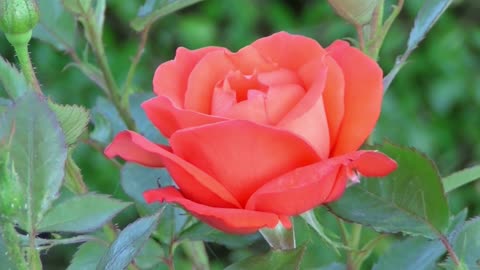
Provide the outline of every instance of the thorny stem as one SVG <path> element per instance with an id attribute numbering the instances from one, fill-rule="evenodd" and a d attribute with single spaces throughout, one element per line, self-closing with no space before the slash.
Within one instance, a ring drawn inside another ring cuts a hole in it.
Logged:
<path id="1" fill-rule="evenodd" d="M 121 117 L 125 122 L 128 129 L 132 130 L 136 129 L 134 121 L 129 113 L 127 106 L 122 106 L 121 98 L 119 95 L 119 89 L 113 77 L 110 67 L 109 67 L 101 37 L 99 33 L 96 29 L 96 26 L 92 17 L 89 13 L 85 18 L 85 27 L 89 37 L 91 38 L 90 43 L 96 59 L 102 72 L 104 76 L 108 92 L 108 98 L 112 101 L 114 105 L 117 109 Z"/>
<path id="2" fill-rule="evenodd" d="M 14 46 L 15 51 L 22 71 L 27 81 L 33 88 L 33 90 L 39 94 L 42 94 L 41 88 L 37 78 L 35 74 L 33 66 L 29 55 L 28 48 L 28 44 L 23 45 L 25 46 Z"/>
<path id="3" fill-rule="evenodd" d="M 142 56 L 147 42 L 151 24 L 148 24 L 143 30 L 141 33 L 140 42 L 136 53 L 133 59 L 127 74 L 127 78 L 124 84 L 122 92 L 123 93 L 122 98 L 122 104 L 128 104 L 128 97 L 131 90 L 130 89 L 138 64 Z"/>

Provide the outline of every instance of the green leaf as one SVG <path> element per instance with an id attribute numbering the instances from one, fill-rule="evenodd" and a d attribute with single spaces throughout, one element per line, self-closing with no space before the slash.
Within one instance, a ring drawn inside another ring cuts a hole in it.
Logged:
<path id="1" fill-rule="evenodd" d="M 157 227 L 158 222 L 161 212 L 154 214 L 154 215 L 142 218 L 129 225 L 121 232 L 116 240 L 112 243 L 107 252 L 102 258 L 95 269 L 102 270 L 112 270 L 125 269 L 130 263 L 136 255 L 142 248 L 148 240 L 150 236 Z"/>
<path id="2" fill-rule="evenodd" d="M 339 263 L 333 263 L 324 267 L 319 268 L 318 270 L 344 270 L 348 268 L 343 264 Z"/>
<path id="3" fill-rule="evenodd" d="M 457 188 L 465 185 L 469 183 L 477 180 L 480 179 L 480 165 L 478 165 L 473 167 L 458 171 L 448 176 L 443 178 L 443 182 L 444 188 L 447 193 Z"/>
<path id="4" fill-rule="evenodd" d="M 110 101 L 103 97 L 98 97 L 95 104 L 94 108 L 92 110 L 92 115 L 95 128 L 93 133 L 91 135 L 92 139 L 93 139 L 104 144 L 110 143 L 113 138 L 113 136 L 122 131 L 127 129 L 127 126 L 121 118 L 118 112 L 115 107 Z"/>
<path id="5" fill-rule="evenodd" d="M 152 239 L 148 239 L 148 240 L 144 246 L 137 255 L 135 259 L 135 264 L 141 269 L 151 269 L 159 264 L 163 263 L 164 252 L 162 246 Z"/>
<path id="6" fill-rule="evenodd" d="M 143 192 L 147 190 L 174 185 L 168 173 L 165 169 L 157 169 L 147 168 L 131 163 L 126 163 L 121 170 L 121 184 L 123 189 L 129 196 L 135 200 L 138 205 L 148 213 L 153 213 L 163 206 L 160 203 L 146 204 L 143 197 Z M 171 204 L 165 204 L 163 212 L 163 222 L 160 223 L 159 228 L 161 239 L 168 243 L 183 227 L 188 217 L 183 209 Z"/>
<path id="7" fill-rule="evenodd" d="M 110 198 L 108 195 L 88 194 L 80 196 L 76 196 L 62 202 L 50 209 L 38 227 L 38 231 L 43 232 L 50 232 L 54 231 L 65 232 L 72 232 L 81 233 L 94 231 L 102 226 L 109 221 L 116 215 L 131 204 Z"/>
<path id="8" fill-rule="evenodd" d="M 147 168 L 131 163 L 126 163 L 121 170 L 121 185 L 126 194 L 130 196 L 137 203 L 145 207 L 151 214 L 159 210 L 162 205 L 158 203 L 150 204 L 146 203 L 143 197 L 143 192 L 152 189 L 173 185 L 173 183 L 168 173 L 165 169 L 157 169 Z"/>
<path id="9" fill-rule="evenodd" d="M 396 61 L 395 65 L 386 77 L 384 78 L 383 83 L 385 91 L 389 88 L 389 86 L 400 70 L 405 64 L 407 59 L 414 50 L 438 20 L 452 2 L 452 0 L 425 0 L 422 7 L 416 17 L 413 29 L 411 30 L 407 45 L 407 48 L 403 55 L 398 57 Z"/>
<path id="10" fill-rule="evenodd" d="M 469 269 L 478 269 L 480 266 L 480 217 L 467 222 L 461 231 L 456 239 L 453 243 L 453 248 L 460 261 L 464 263 Z M 447 269 L 456 269 L 451 259 L 448 259 L 447 264 Z"/>
<path id="11" fill-rule="evenodd" d="M 42 0 L 38 0 L 38 4 L 40 13 L 40 21 L 34 29 L 33 32 L 33 37 L 37 38 L 51 45 L 58 50 L 67 52 L 73 50 L 74 50 L 75 30 L 75 19 L 71 14 L 65 11 L 63 6 L 60 1 Z"/>
<path id="12" fill-rule="evenodd" d="M 181 9 L 202 1 L 200 0 L 146 0 L 145 4 L 139 9 L 137 16 L 131 23 L 131 27 L 135 30 L 139 32 L 143 30 L 146 26 L 150 25 L 159 19 L 165 16 Z"/>
<path id="13" fill-rule="evenodd" d="M 404 240 L 395 242 L 389 249 L 387 252 L 383 253 L 378 262 L 374 265 L 373 270 L 391 269 L 392 270 L 431 270 L 436 269 L 436 262 L 445 254 L 446 250 L 440 239 L 431 240 L 420 237 L 409 237 Z M 466 209 L 455 216 L 451 223 L 448 230 L 448 241 L 455 241 L 459 231 L 464 225 L 467 214 Z"/>
<path id="14" fill-rule="evenodd" d="M 338 254 L 340 254 L 338 250 L 339 248 L 343 248 L 345 246 L 339 242 L 338 236 L 334 235 L 335 239 L 333 239 L 329 236 L 327 234 L 324 227 L 318 220 L 315 214 L 315 210 L 311 210 L 301 214 L 301 218 L 312 228 L 314 229 L 314 230 L 321 239 L 328 245 Z"/>
<path id="15" fill-rule="evenodd" d="M 247 246 L 251 244 L 259 238 L 259 234 L 243 235 L 239 235 L 227 234 L 213 228 L 209 226 L 202 222 L 196 222 L 180 233 L 179 240 L 200 241 L 210 242 L 220 244 L 232 249 L 236 249 Z"/>
<path id="16" fill-rule="evenodd" d="M 1 230 L 3 228 L 0 228 L 0 264 L 2 267 L 2 269 L 18 269 L 13 260 L 12 256 L 10 256 L 8 250 L 10 249 L 9 248 L 4 240 Z"/>
<path id="17" fill-rule="evenodd" d="M 333 213 L 344 219 L 372 227 L 378 231 L 394 233 L 401 232 L 433 238 L 445 231 L 448 225 L 449 213 L 447 201 L 439 174 L 435 166 L 431 161 L 416 150 L 404 148 L 388 143 L 374 148 L 393 158 L 398 164 L 398 169 L 384 179 L 364 179 L 361 183 L 348 188 L 340 200 L 328 206 Z"/>
<path id="18" fill-rule="evenodd" d="M 64 184 L 66 188 L 75 194 L 81 194 L 86 192 L 86 187 L 84 183 L 82 174 L 80 169 L 76 163 L 75 162 L 72 156 L 72 150 L 70 149 L 68 153 L 67 160 L 65 168 L 65 180 Z"/>
<path id="19" fill-rule="evenodd" d="M 82 133 L 86 130 L 89 120 L 89 115 L 88 111 L 84 108 L 80 106 L 76 105 L 60 105 L 50 101 L 49 103 L 51 110 L 55 113 L 65 135 L 66 141 L 68 145 L 74 144 L 78 139 Z"/>
<path id="20" fill-rule="evenodd" d="M 3 87 L 3 89 L 7 92 L 10 97 L 14 99 L 19 97 L 22 95 L 30 88 L 27 83 L 23 74 L 18 71 L 14 66 L 7 62 L 4 58 L 0 56 L 0 81 Z"/>
<path id="21" fill-rule="evenodd" d="M 80 245 L 78 249 L 74 255 L 71 263 L 66 270 L 77 270 L 94 269 L 102 257 L 106 252 L 108 247 L 98 242 L 91 241 Z"/>
<path id="22" fill-rule="evenodd" d="M 155 96 L 151 93 L 135 93 L 129 97 L 130 107 L 130 111 L 134 120 L 139 133 L 141 134 L 151 141 L 156 143 L 163 144 L 168 144 L 168 142 L 165 137 L 164 138 L 147 117 L 141 105 L 143 102 Z"/>
<path id="23" fill-rule="evenodd" d="M 26 202 L 25 211 L 21 211 L 18 215 L 20 226 L 28 232 L 35 231 L 35 228 L 58 195 L 64 175 L 64 168 L 67 155 L 67 150 L 63 133 L 57 120 L 55 114 L 51 111 L 45 98 L 37 95 L 32 92 L 28 92 L 13 105 L 6 113 L 7 124 L 6 130 L 14 129 L 14 135 L 10 146 L 11 152 L 11 157 L 15 165 L 19 180 L 23 190 L 24 201 Z"/>
<path id="24" fill-rule="evenodd" d="M 285 251 L 272 250 L 266 254 L 252 257 L 246 259 L 231 265 L 224 269 L 227 270 L 242 270 L 246 269 L 253 270 L 263 270 L 267 269 L 272 270 L 288 270 L 300 269 L 302 258 L 306 248 L 306 245 L 292 250 Z"/>
<path id="25" fill-rule="evenodd" d="M 444 13 L 448 7 L 452 2 L 452 0 L 425 0 L 422 7 L 416 17 L 413 29 L 411 30 L 407 46 L 408 46 L 407 50 L 413 51 L 423 39 L 440 17 Z"/>

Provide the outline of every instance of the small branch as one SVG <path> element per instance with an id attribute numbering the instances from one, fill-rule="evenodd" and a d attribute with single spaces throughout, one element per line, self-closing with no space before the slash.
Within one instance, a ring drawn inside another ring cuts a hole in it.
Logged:
<path id="1" fill-rule="evenodd" d="M 121 99 L 119 95 L 119 89 L 113 77 L 110 67 L 109 67 L 101 37 L 96 28 L 95 22 L 90 13 L 84 17 L 84 26 L 88 34 L 92 40 L 89 40 L 96 59 L 101 70 L 104 76 L 108 92 L 108 97 L 112 102 L 117 109 L 121 117 L 124 121 L 128 129 L 132 130 L 136 129 L 134 120 L 129 113 L 128 108 L 122 107 Z"/>
<path id="2" fill-rule="evenodd" d="M 143 54 L 148 38 L 151 25 L 150 24 L 145 27 L 141 33 L 140 42 L 136 53 L 133 59 L 127 74 L 127 78 L 124 84 L 122 92 L 123 93 L 122 98 L 122 104 L 127 104 L 126 99 L 128 102 L 128 96 L 130 92 L 130 87 L 132 82 L 139 62 Z"/>
<path id="3" fill-rule="evenodd" d="M 347 254 L 346 253 L 347 259 L 347 270 L 357 270 L 357 268 L 354 262 L 353 254 L 354 250 L 350 249 L 350 245 L 350 242 L 348 241 L 349 235 L 344 223 L 340 218 L 336 217 L 335 217 L 339 226 L 342 240 L 344 245 L 348 247 L 349 247 L 349 249 L 346 250 Z"/>
<path id="4" fill-rule="evenodd" d="M 365 46 L 365 39 L 364 37 L 363 26 L 358 24 L 354 26 L 357 32 L 358 37 L 359 45 L 361 51 L 364 52 L 366 47 Z"/>

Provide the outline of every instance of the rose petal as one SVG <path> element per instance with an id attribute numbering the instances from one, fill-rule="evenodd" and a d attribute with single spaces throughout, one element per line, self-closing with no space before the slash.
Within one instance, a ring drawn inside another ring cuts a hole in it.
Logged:
<path id="1" fill-rule="evenodd" d="M 161 147 L 149 141 L 137 133 L 130 131 L 123 131 L 116 136 L 111 144 L 105 149 L 105 155 L 110 158 L 119 156 L 128 161 L 137 162 L 141 164 L 157 164 L 155 163 L 149 163 L 148 159 L 151 158 L 156 162 L 160 160 L 165 166 L 170 174 L 185 196 L 197 202 L 212 206 L 221 207 L 239 207 L 239 203 L 235 199 L 228 191 L 213 178 L 193 165 L 175 155 Z"/>
<path id="2" fill-rule="evenodd" d="M 284 69 L 279 69 L 268 72 L 263 72 L 258 74 L 258 81 L 263 84 L 271 87 L 273 86 L 277 86 L 287 84 L 296 84 L 300 86 L 304 86 L 302 82 L 296 73 L 290 70 L 286 69 L 282 68 Z"/>
<path id="3" fill-rule="evenodd" d="M 269 124 L 274 125 L 278 123 L 297 103 L 301 100 L 305 93 L 304 89 L 298 85 L 294 84 L 285 84 L 271 87 L 268 91 L 266 99 L 266 110 Z"/>
<path id="4" fill-rule="evenodd" d="M 383 72 L 376 62 L 371 59 L 359 50 L 350 46 L 346 41 L 337 41 L 327 48 L 329 55 L 334 58 L 343 71 L 345 82 L 345 90 L 344 103 L 345 113 L 334 149 L 332 153 L 335 156 L 357 150 L 371 133 L 376 123 L 380 113 L 383 94 L 383 86 L 382 82 L 383 76 Z"/>
<path id="5" fill-rule="evenodd" d="M 172 187 L 159 189 L 146 191 L 144 197 L 147 203 L 158 202 L 166 202 L 178 204 L 182 206 L 189 212 L 200 220 L 215 228 L 228 233 L 237 234 L 245 234 L 254 233 L 260 229 L 267 227 L 268 228 L 274 228 L 280 220 L 278 215 L 262 212 L 241 209 L 212 207 L 194 202 L 184 197 L 179 191 Z"/>
<path id="6" fill-rule="evenodd" d="M 196 111 L 207 114 L 211 112 L 211 102 L 215 86 L 231 71 L 235 70 L 233 63 L 229 59 L 224 51 L 216 51 L 208 54 L 201 59 L 193 69 L 188 80 L 188 86 L 185 95 L 185 109 Z"/>
<path id="7" fill-rule="evenodd" d="M 247 120 L 261 124 L 269 124 L 266 103 L 266 97 L 265 93 L 258 91 L 254 90 L 250 90 L 247 95 L 248 97 L 247 99 L 235 104 L 218 116 L 230 119 Z"/>
<path id="8" fill-rule="evenodd" d="M 274 62 L 278 63 L 280 67 L 284 67 L 289 69 L 296 70 L 306 63 L 315 58 L 326 54 L 326 52 L 315 40 L 299 35 L 294 35 L 284 32 L 280 32 L 264 38 L 256 40 L 251 46 L 255 47 L 261 55 L 272 60 Z"/>
<path id="9" fill-rule="evenodd" d="M 225 51 L 225 49 L 217 47 L 208 47 L 196 50 L 189 50 L 181 47 L 177 49 L 175 59 L 164 63 L 159 66 L 155 72 L 153 80 L 153 91 L 158 95 L 164 95 L 170 98 L 173 103 L 178 107 L 183 107 L 185 91 L 186 91 L 188 78 L 191 72 L 194 67 L 202 57 L 211 52 L 218 51 Z"/>
<path id="10" fill-rule="evenodd" d="M 331 57 L 328 56 L 324 57 L 318 58 L 311 61 L 300 69 L 299 74 L 308 89 L 318 80 L 323 78 L 318 76 L 318 73 L 326 64 L 328 68 L 325 88 L 323 94 L 323 101 L 325 107 L 325 111 L 329 129 L 330 149 L 333 149 L 344 114 L 344 85 L 345 85 L 343 73 L 341 69 Z"/>
<path id="11" fill-rule="evenodd" d="M 236 69 L 247 75 L 251 75 L 257 72 L 261 72 L 274 70 L 277 66 L 277 64 L 271 61 L 260 54 L 257 49 L 251 46 L 247 46 L 234 53 L 227 53 L 227 56 L 231 61 L 234 65 Z"/>
<path id="12" fill-rule="evenodd" d="M 281 215 L 293 216 L 304 212 L 338 197 L 345 188 L 344 184 L 336 186 L 336 180 L 344 181 L 346 173 L 341 170 L 350 169 L 356 169 L 361 173 L 367 173 L 367 177 L 373 174 L 377 176 L 387 174 L 396 168 L 396 163 L 386 156 L 380 153 L 371 151 L 358 151 L 341 156 L 318 162 L 314 164 L 299 168 L 280 176 L 261 187 L 251 196 L 246 205 L 246 209 L 269 212 L 275 213 Z M 377 162 L 374 164 L 368 164 L 371 162 Z M 371 170 L 376 167 L 376 171 Z"/>
<path id="13" fill-rule="evenodd" d="M 330 150 L 329 129 L 326 116 L 322 94 L 324 90 L 326 80 L 327 70 L 326 65 L 323 68 L 318 70 L 318 78 L 304 96 L 278 124 L 277 126 L 290 131 L 305 139 L 308 142 L 315 148 L 320 157 L 324 159 L 328 157 Z"/>
<path id="14" fill-rule="evenodd" d="M 310 145 L 290 132 L 256 124 L 248 121 L 234 120 L 193 128 L 177 131 L 171 138 L 170 143 L 175 154 L 198 167 L 216 179 L 231 192 L 242 205 L 246 202 L 252 193 L 270 180 L 295 168 L 316 162 L 320 159 Z"/>
<path id="15" fill-rule="evenodd" d="M 177 130 L 191 127 L 201 125 L 224 121 L 227 119 L 210 115 L 188 110 L 181 109 L 175 106 L 169 98 L 162 96 L 158 96 L 143 102 L 141 105 L 149 119 L 154 125 L 165 137 L 169 138 Z"/>

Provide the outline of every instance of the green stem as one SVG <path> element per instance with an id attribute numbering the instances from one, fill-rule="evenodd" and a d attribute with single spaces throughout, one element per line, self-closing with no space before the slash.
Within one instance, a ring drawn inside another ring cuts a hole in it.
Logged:
<path id="1" fill-rule="evenodd" d="M 14 48 L 16 54 L 22 71 L 25 77 L 27 82 L 31 85 L 34 91 L 40 94 L 42 94 L 41 90 L 40 85 L 36 76 L 34 70 L 29 54 L 28 48 L 28 44 L 32 34 L 31 31 L 25 33 L 19 34 L 5 34 L 7 40 L 11 43 Z"/>
<path id="2" fill-rule="evenodd" d="M 43 269 L 41 261 L 39 252 L 36 247 L 36 240 L 35 242 L 36 233 L 34 232 L 30 232 L 29 239 L 29 246 L 27 250 L 28 262 L 30 268 L 28 269 L 35 270 L 41 270 Z"/>
<path id="3" fill-rule="evenodd" d="M 200 241 L 188 241 L 190 242 L 183 243 L 182 248 L 185 253 L 190 260 L 192 261 L 193 265 L 193 269 L 200 270 L 210 270 L 208 256 L 205 247 L 204 243 Z"/>
<path id="4" fill-rule="evenodd" d="M 123 87 L 122 93 L 122 104 L 128 104 L 128 99 L 129 95 L 131 92 L 131 84 L 133 80 L 136 70 L 137 67 L 145 48 L 149 33 L 151 24 L 148 24 L 141 33 L 140 43 L 139 43 L 137 51 L 133 59 L 127 74 L 127 78 Z"/>
<path id="5" fill-rule="evenodd" d="M 0 224 L 0 231 L 8 253 L 8 257 L 11 258 L 12 263 L 16 266 L 18 270 L 28 270 L 28 267 L 26 263 L 25 258 L 20 247 L 20 243 L 18 235 L 12 223 L 7 222 Z"/>
<path id="6" fill-rule="evenodd" d="M 354 250 L 350 248 L 349 234 L 344 222 L 340 218 L 336 217 L 337 222 L 339 226 L 340 231 L 342 240 L 344 245 L 347 247 L 346 252 L 347 262 L 346 269 L 349 270 L 356 270 L 358 269 L 354 262 L 354 259 L 353 254 Z"/>
<path id="7" fill-rule="evenodd" d="M 97 30 L 94 19 L 90 13 L 85 18 L 84 26 L 91 40 L 89 40 L 96 59 L 102 72 L 104 76 L 108 92 L 108 97 L 112 102 L 117 109 L 121 117 L 125 122 L 128 129 L 132 130 L 136 129 L 134 121 L 129 112 L 127 103 L 126 106 L 122 106 L 121 98 L 119 94 L 119 89 L 113 77 L 113 75 L 109 66 L 103 45 L 102 38 Z"/>

